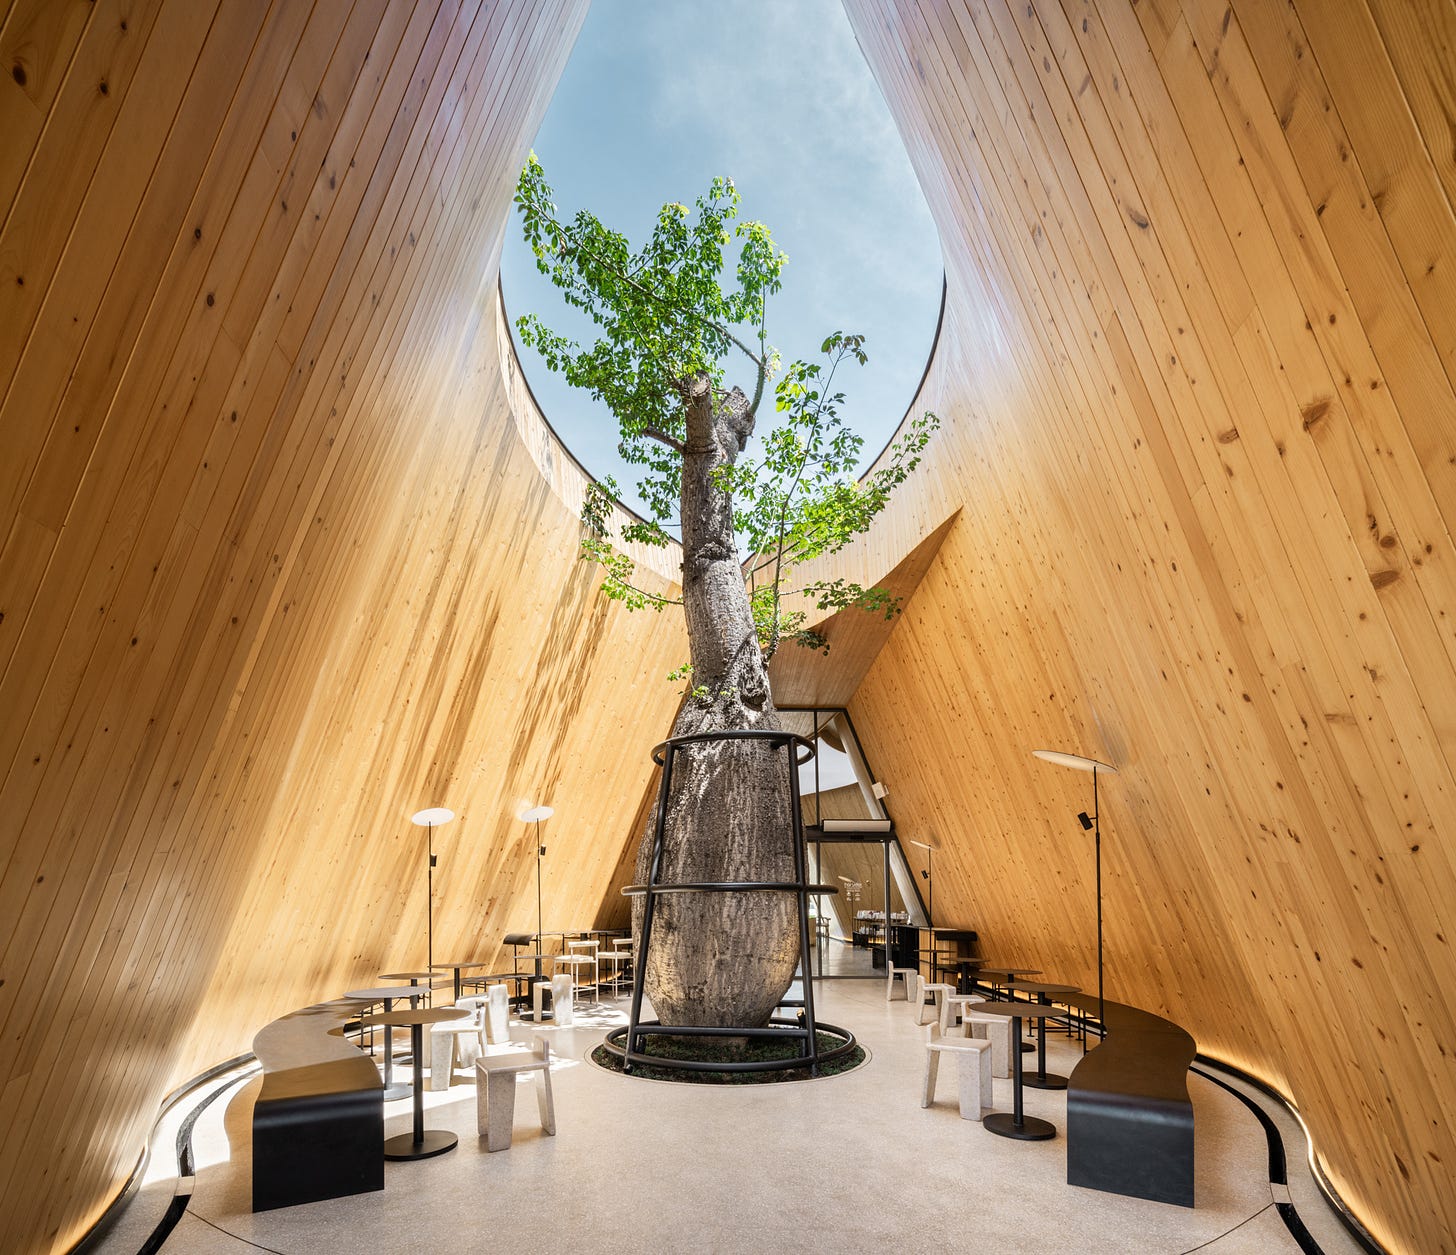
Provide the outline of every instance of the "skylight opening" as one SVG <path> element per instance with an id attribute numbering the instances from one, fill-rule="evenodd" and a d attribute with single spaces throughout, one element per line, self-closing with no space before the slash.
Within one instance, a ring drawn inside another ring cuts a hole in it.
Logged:
<path id="1" fill-rule="evenodd" d="M 663 202 L 695 200 L 718 174 L 731 177 L 742 196 L 741 217 L 765 221 L 789 259 L 783 289 L 768 306 L 769 338 L 783 360 L 816 360 L 821 341 L 835 331 L 865 334 L 869 363 L 837 381 L 849 425 L 862 436 L 860 473 L 886 445 L 913 399 L 936 333 L 943 271 L 938 238 L 902 142 L 837 0 L 805 0 L 793 5 L 757 0 L 725 6 L 595 0 L 534 145 L 566 214 L 585 206 L 637 245 L 646 237 Z M 517 344 L 522 367 L 543 412 L 576 459 L 594 478 L 615 477 L 629 509 L 649 513 L 636 490 L 639 468 L 626 464 L 617 451 L 617 423 L 605 407 L 552 373 L 532 350 Z M 509 317 L 534 311 L 553 329 L 587 344 L 594 338 L 591 323 L 574 316 L 535 265 L 514 218 L 507 229 L 501 276 Z M 752 384 L 747 361 L 728 363 L 727 383 Z"/>

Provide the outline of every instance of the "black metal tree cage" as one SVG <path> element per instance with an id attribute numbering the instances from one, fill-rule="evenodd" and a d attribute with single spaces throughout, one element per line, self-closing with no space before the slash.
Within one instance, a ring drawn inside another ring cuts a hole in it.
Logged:
<path id="1" fill-rule="evenodd" d="M 816 1020 L 810 957 L 808 897 L 839 892 L 835 886 L 809 883 L 797 768 L 815 755 L 814 744 L 802 736 L 779 730 L 731 730 L 672 737 L 652 748 L 652 760 L 662 768 L 648 883 L 624 887 L 624 896 L 645 896 L 642 933 L 634 960 L 635 970 L 629 1024 L 608 1034 L 603 1046 L 621 1061 L 625 1073 L 635 1064 L 685 1071 L 742 1072 L 807 1069 L 817 1077 L 821 1065 L 843 1056 L 855 1048 L 855 1036 L 843 1028 Z M 641 1019 L 642 999 L 657 900 L 661 894 L 772 892 L 795 894 L 798 900 L 800 953 L 798 969 L 804 998 L 781 1000 L 778 1008 L 797 1011 L 793 1018 L 774 1016 L 763 1026 L 675 1026 Z M 662 883 L 659 879 L 673 766 L 677 754 L 687 745 L 730 740 L 755 740 L 784 750 L 789 779 L 795 874 L 794 881 L 727 881 Z M 643 1052 L 643 1038 L 651 1035 L 801 1040 L 801 1054 L 780 1059 L 719 1062 L 669 1058 Z M 818 1040 L 819 1031 L 841 1038 L 841 1044 L 821 1053 Z"/>

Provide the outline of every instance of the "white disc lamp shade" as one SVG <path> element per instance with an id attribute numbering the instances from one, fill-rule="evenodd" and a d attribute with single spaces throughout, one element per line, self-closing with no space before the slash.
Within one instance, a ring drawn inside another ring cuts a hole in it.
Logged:
<path id="1" fill-rule="evenodd" d="M 554 813 L 554 809 L 547 805 L 539 805 L 528 810 L 519 817 L 523 822 L 537 822 L 550 818 Z"/>
<path id="2" fill-rule="evenodd" d="M 1034 757 L 1059 765 L 1088 772 L 1096 771 L 1116 774 L 1117 769 L 1110 765 L 1088 757 L 1067 752 L 1048 750 L 1034 750 Z"/>
<path id="3" fill-rule="evenodd" d="M 449 822 L 455 818 L 455 814 L 452 810 L 442 807 L 434 807 L 421 810 L 411 817 L 411 823 L 420 826 L 439 826 Z"/>
<path id="4" fill-rule="evenodd" d="M 925 840 L 910 838 L 909 843 L 915 846 L 929 850 L 935 850 L 941 848 L 939 842 L 933 838 L 923 839 Z"/>

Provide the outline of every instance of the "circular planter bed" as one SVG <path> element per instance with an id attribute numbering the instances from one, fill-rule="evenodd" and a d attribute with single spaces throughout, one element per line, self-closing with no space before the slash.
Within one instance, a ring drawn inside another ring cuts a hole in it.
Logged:
<path id="1" fill-rule="evenodd" d="M 653 1035 L 644 1039 L 643 1053 L 663 1059 L 662 1066 L 637 1062 L 625 1074 L 622 1057 L 602 1044 L 595 1048 L 588 1057 L 602 1069 L 639 1078 L 694 1084 L 727 1085 L 751 1085 L 815 1079 L 807 1067 L 751 1071 L 689 1070 L 675 1064 L 685 1063 L 698 1064 L 721 1062 L 725 1064 L 767 1063 L 777 1059 L 792 1059 L 804 1050 L 801 1037 L 777 1041 L 770 1039 L 727 1040 L 708 1037 L 680 1037 Z M 864 1063 L 868 1056 L 863 1047 L 857 1044 L 839 1057 L 827 1058 L 818 1065 L 820 1078 L 848 1072 Z M 845 1038 L 821 1029 L 816 1035 L 820 1054 L 826 1056 L 845 1045 Z"/>

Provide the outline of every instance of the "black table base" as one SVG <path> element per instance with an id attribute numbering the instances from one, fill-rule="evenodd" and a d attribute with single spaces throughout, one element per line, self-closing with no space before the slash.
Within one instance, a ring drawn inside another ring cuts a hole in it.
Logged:
<path id="1" fill-rule="evenodd" d="M 386 1139 L 384 1143 L 384 1159 L 389 1160 L 413 1160 L 433 1157 L 453 1149 L 458 1143 L 458 1136 L 449 1130 L 431 1129 L 418 1136 L 413 1132 L 396 1135 Z"/>
<path id="2" fill-rule="evenodd" d="M 1047 1073 L 1043 1076 L 1033 1072 L 1023 1074 L 1023 1086 L 1036 1089 L 1058 1091 L 1067 1089 L 1067 1078 L 1057 1074 Z"/>
<path id="3" fill-rule="evenodd" d="M 1047 1121 L 1033 1116 L 1023 1116 L 1019 1123 L 1014 1113 L 1000 1112 L 993 1112 L 982 1118 L 983 1127 L 997 1135 L 1018 1140 L 1046 1140 L 1054 1138 L 1056 1134 L 1056 1127 Z"/>

